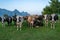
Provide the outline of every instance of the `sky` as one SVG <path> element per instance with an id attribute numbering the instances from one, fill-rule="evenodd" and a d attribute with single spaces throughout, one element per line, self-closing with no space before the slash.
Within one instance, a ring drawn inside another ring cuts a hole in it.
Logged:
<path id="1" fill-rule="evenodd" d="M 16 9 L 20 11 L 20 12 L 24 11 L 29 13 L 32 14 L 39 14 L 37 15 L 41 14 L 41 13 L 43 9 L 46 5 L 49 5 L 49 1 L 51 0 L 0 0 L 0 8 L 5 9 L 12 11 Z"/>

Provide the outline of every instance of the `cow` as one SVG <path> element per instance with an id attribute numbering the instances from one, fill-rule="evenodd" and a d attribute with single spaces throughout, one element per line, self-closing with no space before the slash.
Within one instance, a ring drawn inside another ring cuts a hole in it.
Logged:
<path id="1" fill-rule="evenodd" d="M 23 16 L 16 16 L 17 21 L 16 19 L 17 31 L 19 28 L 20 26 L 20 32 L 21 30 L 22 25 L 24 18 L 23 20 Z"/>
<path id="2" fill-rule="evenodd" d="M 4 17 L 3 15 L 2 20 L 2 26 L 5 26 L 5 23 L 6 21 L 9 27 L 12 22 L 12 17 L 8 16 L 9 17 Z"/>
<path id="3" fill-rule="evenodd" d="M 58 15 L 56 14 L 51 14 L 51 20 L 50 18 L 51 22 L 51 28 L 55 29 L 55 24 L 58 19 Z"/>
<path id="4" fill-rule="evenodd" d="M 43 26 L 43 15 L 36 15 L 32 16 L 29 16 L 28 19 L 29 26 L 33 28 L 34 27 Z"/>
<path id="5" fill-rule="evenodd" d="M 48 22 L 49 23 L 48 21 L 50 20 L 50 14 L 45 14 L 44 17 L 45 26 L 49 27 L 48 26 Z"/>
<path id="6" fill-rule="evenodd" d="M 28 26 L 33 28 L 34 24 L 35 17 L 31 16 L 28 16 L 27 20 L 28 24 Z"/>
<path id="7" fill-rule="evenodd" d="M 2 27 L 5 27 L 6 17 L 2 16 Z"/>
<path id="8" fill-rule="evenodd" d="M 12 21 L 12 17 L 8 16 L 6 19 L 6 21 L 9 27 L 11 25 Z"/>
<path id="9" fill-rule="evenodd" d="M 14 15 L 12 18 L 13 23 L 14 21 L 14 25 L 16 25 L 17 18 L 15 17 L 18 15 Z"/>
<path id="10" fill-rule="evenodd" d="M 34 25 L 38 27 L 39 26 L 43 26 L 43 20 L 44 16 L 43 15 L 39 15 L 35 17 Z"/>

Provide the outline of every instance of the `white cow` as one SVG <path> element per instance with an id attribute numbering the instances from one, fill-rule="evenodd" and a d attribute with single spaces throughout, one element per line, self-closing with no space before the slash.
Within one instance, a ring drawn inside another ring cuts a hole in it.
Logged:
<path id="1" fill-rule="evenodd" d="M 23 16 L 16 16 L 17 22 L 16 20 L 17 27 L 17 31 L 20 26 L 20 32 L 21 30 L 21 29 L 23 21 Z"/>

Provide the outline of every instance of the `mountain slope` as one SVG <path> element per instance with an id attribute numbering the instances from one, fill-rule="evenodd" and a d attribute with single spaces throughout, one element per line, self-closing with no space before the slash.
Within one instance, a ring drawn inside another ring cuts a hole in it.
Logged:
<path id="1" fill-rule="evenodd" d="M 26 12 L 19 12 L 16 8 L 14 11 L 10 11 L 5 9 L 1 9 L 0 7 L 0 16 L 4 16 L 2 15 L 6 14 L 10 16 L 12 16 L 16 13 L 18 15 L 24 16 L 28 16 L 31 15 Z"/>

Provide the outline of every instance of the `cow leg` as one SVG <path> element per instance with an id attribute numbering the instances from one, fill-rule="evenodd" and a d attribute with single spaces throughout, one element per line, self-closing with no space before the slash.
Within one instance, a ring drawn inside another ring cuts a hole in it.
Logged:
<path id="1" fill-rule="evenodd" d="M 29 25 L 31 29 L 31 22 Z"/>
<path id="2" fill-rule="evenodd" d="M 33 29 L 33 23 L 31 24 L 32 26 Z"/>
<path id="3" fill-rule="evenodd" d="M 51 27 L 52 29 L 53 25 L 51 22 Z"/>
<path id="4" fill-rule="evenodd" d="M 5 27 L 5 23 L 2 23 L 2 27 Z"/>
<path id="5" fill-rule="evenodd" d="M 53 20 L 51 23 L 51 28 L 55 29 L 55 24 Z"/>
<path id="6" fill-rule="evenodd" d="M 32 29 L 33 27 L 33 20 L 30 25 L 31 25 Z"/>
<path id="7" fill-rule="evenodd" d="M 18 24 L 17 26 L 17 31 L 18 29 Z"/>
<path id="8" fill-rule="evenodd" d="M 46 18 L 45 20 L 45 28 L 47 24 L 46 22 Z"/>
<path id="9" fill-rule="evenodd" d="M 27 26 L 30 27 L 30 24 L 29 21 Z"/>
<path id="10" fill-rule="evenodd" d="M 2 22 L 2 27 L 4 27 L 4 24 Z"/>
<path id="11" fill-rule="evenodd" d="M 53 21 L 51 21 L 51 28 L 53 28 Z"/>
<path id="12" fill-rule="evenodd" d="M 53 23 L 53 29 L 55 29 L 55 25 Z"/>
<path id="13" fill-rule="evenodd" d="M 55 20 L 53 24 L 53 29 L 55 29 Z"/>
<path id="14" fill-rule="evenodd" d="M 46 19 L 45 21 L 45 27 L 46 25 Z"/>
<path id="15" fill-rule="evenodd" d="M 16 21 L 14 21 L 14 25 L 16 25 Z"/>
<path id="16" fill-rule="evenodd" d="M 48 26 L 48 20 L 45 20 L 45 26 L 49 27 Z"/>
<path id="17" fill-rule="evenodd" d="M 29 24 L 30 28 L 32 28 L 32 23 Z"/>
<path id="18" fill-rule="evenodd" d="M 45 28 L 46 26 L 47 24 L 45 19 L 45 21 Z"/>
<path id="19" fill-rule="evenodd" d="M 18 29 L 19 23 L 17 23 L 17 31 Z"/>
<path id="20" fill-rule="evenodd" d="M 8 27 L 9 25 L 9 21 L 7 21 Z"/>
<path id="21" fill-rule="evenodd" d="M 47 23 L 47 28 L 48 26 L 48 20 L 46 21 Z"/>
<path id="22" fill-rule="evenodd" d="M 21 32 L 22 23 L 20 21 L 20 30 Z"/>

